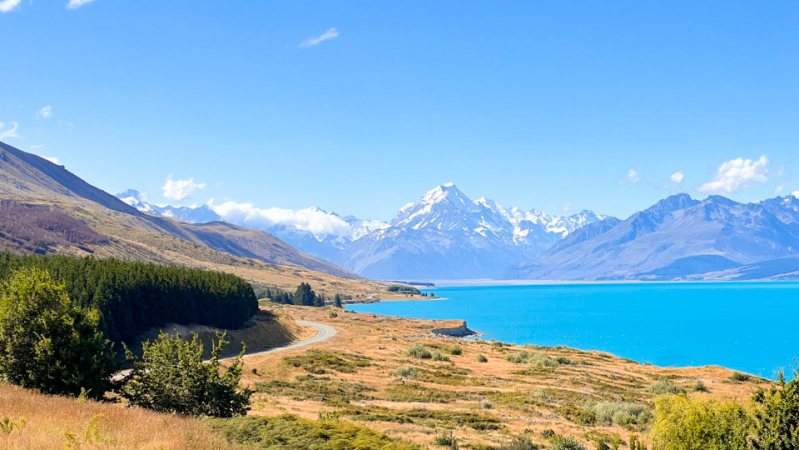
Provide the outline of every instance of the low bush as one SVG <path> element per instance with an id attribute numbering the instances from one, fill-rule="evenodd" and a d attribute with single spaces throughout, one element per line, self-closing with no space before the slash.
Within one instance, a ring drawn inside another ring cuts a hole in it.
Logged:
<path id="1" fill-rule="evenodd" d="M 709 392 L 709 391 L 705 384 L 700 380 L 696 380 L 692 387 L 694 391 L 701 392 Z"/>
<path id="2" fill-rule="evenodd" d="M 550 444 L 547 450 L 586 450 L 586 448 L 580 444 L 577 440 L 571 437 L 556 435 L 550 440 Z"/>
<path id="3" fill-rule="evenodd" d="M 406 366 L 398 367 L 393 373 L 393 375 L 398 377 L 405 378 L 416 378 L 419 376 L 419 372 L 417 368 Z"/>
<path id="4" fill-rule="evenodd" d="M 614 425 L 621 426 L 633 424 L 641 425 L 646 423 L 652 418 L 652 414 L 647 406 L 641 404 L 624 402 L 602 402 L 593 404 L 587 404 L 584 409 L 584 413 L 588 413 L 583 418 L 584 420 L 588 415 L 593 414 L 596 424 L 603 425 Z"/>
<path id="5" fill-rule="evenodd" d="M 499 446 L 499 450 L 540 450 L 541 448 L 539 445 L 535 444 L 531 441 L 529 437 L 525 436 L 518 436 L 508 443 L 500 447 Z"/>
<path id="6" fill-rule="evenodd" d="M 750 375 L 739 372 L 735 372 L 729 377 L 731 381 L 741 382 L 745 382 L 750 380 L 751 379 Z"/>
<path id="7" fill-rule="evenodd" d="M 417 343 L 414 344 L 406 350 L 405 354 L 410 357 L 422 359 L 432 359 L 432 354 L 428 348 L 421 344 Z"/>
<path id="8" fill-rule="evenodd" d="M 433 361 L 450 361 L 449 357 L 448 357 L 441 352 L 437 351 L 433 353 L 432 358 Z"/>
<path id="9" fill-rule="evenodd" d="M 374 388 L 361 383 L 354 383 L 332 380 L 328 377 L 316 377 L 312 375 L 296 376 L 296 381 L 292 382 L 280 380 L 273 380 L 266 382 L 256 383 L 254 390 L 276 396 L 287 396 L 296 401 L 314 400 L 333 405 L 339 405 L 348 403 L 354 400 L 369 400 L 375 398 L 369 393 L 376 392 Z"/>
<path id="10" fill-rule="evenodd" d="M 462 354 L 462 349 L 460 345 L 456 344 L 446 349 L 447 353 L 452 354 L 450 355 L 458 356 Z"/>
<path id="11" fill-rule="evenodd" d="M 475 359 L 478 362 L 483 363 L 487 363 L 488 361 L 488 359 L 482 354 L 478 354 Z"/>
<path id="12" fill-rule="evenodd" d="M 506 356 L 506 360 L 518 364 L 530 364 L 537 367 L 558 367 L 560 363 L 555 359 L 546 354 L 523 351 L 510 354 Z M 569 363 L 571 362 L 567 359 L 565 359 Z"/>
<path id="13" fill-rule="evenodd" d="M 663 378 L 658 380 L 647 388 L 646 391 L 653 394 L 657 395 L 676 394 L 684 393 L 684 389 L 677 386 L 670 380 Z"/>

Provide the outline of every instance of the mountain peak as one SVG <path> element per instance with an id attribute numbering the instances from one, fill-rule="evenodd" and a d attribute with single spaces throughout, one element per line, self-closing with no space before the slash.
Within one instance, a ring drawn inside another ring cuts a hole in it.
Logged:
<path id="1" fill-rule="evenodd" d="M 465 205 L 471 202 L 452 182 L 439 186 L 427 192 L 423 197 L 421 203 L 425 205 L 435 204 L 447 201 L 456 205 Z"/>

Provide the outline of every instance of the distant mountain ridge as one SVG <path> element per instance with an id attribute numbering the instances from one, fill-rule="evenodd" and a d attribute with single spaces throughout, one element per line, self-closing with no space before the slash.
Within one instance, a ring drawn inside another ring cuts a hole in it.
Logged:
<path id="1" fill-rule="evenodd" d="M 591 224 L 578 230 L 554 246 L 542 257 L 526 262 L 514 264 L 503 274 L 502 279 L 559 280 L 735 280 L 758 279 L 799 279 L 799 192 L 754 203 L 742 204 L 720 196 L 711 196 L 701 201 L 693 199 L 688 194 L 679 194 L 667 198 L 625 220 L 609 219 Z"/>
<path id="2" fill-rule="evenodd" d="M 232 261 L 229 256 L 249 258 L 271 264 L 276 264 L 318 271 L 341 278 L 361 279 L 363 278 L 334 264 L 304 253 L 265 231 L 247 229 L 230 223 L 210 222 L 202 225 L 192 224 L 168 218 L 168 214 L 156 215 L 148 214 L 108 193 L 89 184 L 64 168 L 45 159 L 0 142 L 0 249 L 42 253 L 57 252 L 85 255 L 92 254 L 160 262 L 206 264 Z M 237 259 L 235 264 L 245 264 Z"/>
<path id="3" fill-rule="evenodd" d="M 539 210 L 523 211 L 517 208 L 505 209 L 496 202 L 483 198 L 473 201 L 467 197 L 453 184 L 449 183 L 430 190 L 419 200 L 403 207 L 391 222 L 361 220 L 351 216 L 344 217 L 313 207 L 303 211 L 325 214 L 349 225 L 349 232 L 344 234 L 312 233 L 287 224 L 268 223 L 260 227 L 302 250 L 335 263 L 370 278 L 418 280 L 441 279 L 490 278 L 498 276 L 512 263 L 527 260 L 541 255 L 556 242 L 583 226 L 607 218 L 587 211 L 567 216 L 550 216 Z M 138 192 L 130 190 L 116 195 L 139 210 L 193 222 L 222 219 L 213 206 L 183 207 L 153 205 L 144 201 Z"/>

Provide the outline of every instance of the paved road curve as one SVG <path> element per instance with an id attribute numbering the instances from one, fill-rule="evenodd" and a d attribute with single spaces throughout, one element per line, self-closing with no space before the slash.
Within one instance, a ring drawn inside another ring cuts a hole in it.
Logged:
<path id="1" fill-rule="evenodd" d="M 245 353 L 245 356 L 249 356 L 272 352 L 282 351 L 295 348 L 305 347 L 314 344 L 324 342 L 328 340 L 337 334 L 337 330 L 330 326 L 318 323 L 299 320 L 296 320 L 296 323 L 302 326 L 311 327 L 317 330 L 317 334 L 313 337 L 283 346 Z M 229 360 L 233 358 L 225 358 Z"/>
<path id="2" fill-rule="evenodd" d="M 245 356 L 249 356 L 272 352 L 282 351 L 294 348 L 299 348 L 318 343 L 325 342 L 337 334 L 337 330 L 330 326 L 318 323 L 299 320 L 295 320 L 299 325 L 304 326 L 311 327 L 317 330 L 317 334 L 313 337 L 283 346 L 262 350 L 245 353 Z M 129 375 L 132 370 L 128 369 L 114 374 L 111 379 L 114 381 L 120 381 Z M 226 358 L 221 358 L 220 361 L 227 359 L 232 359 L 236 357 L 230 357 Z"/>

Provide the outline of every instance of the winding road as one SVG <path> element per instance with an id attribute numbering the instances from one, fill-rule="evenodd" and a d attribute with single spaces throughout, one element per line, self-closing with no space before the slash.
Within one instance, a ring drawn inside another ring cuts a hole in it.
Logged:
<path id="1" fill-rule="evenodd" d="M 312 327 L 317 330 L 317 334 L 310 338 L 292 343 L 284 346 L 277 347 L 245 353 L 244 356 L 249 356 L 303 347 L 314 344 L 324 342 L 328 340 L 337 334 L 337 330 L 331 326 L 319 323 L 300 320 L 295 320 L 296 323 L 302 326 Z M 224 358 L 228 360 L 233 358 Z"/>
<path id="2" fill-rule="evenodd" d="M 295 348 L 299 348 L 318 343 L 324 342 L 337 335 L 337 330 L 329 325 L 301 320 L 295 320 L 296 323 L 302 326 L 312 327 L 317 330 L 317 334 L 310 338 L 299 341 L 283 346 L 244 353 L 244 357 L 273 352 L 282 351 Z M 121 381 L 130 374 L 131 370 L 127 369 L 116 373 L 111 377 L 112 381 Z M 236 357 L 220 358 L 220 361 L 237 358 Z"/>

